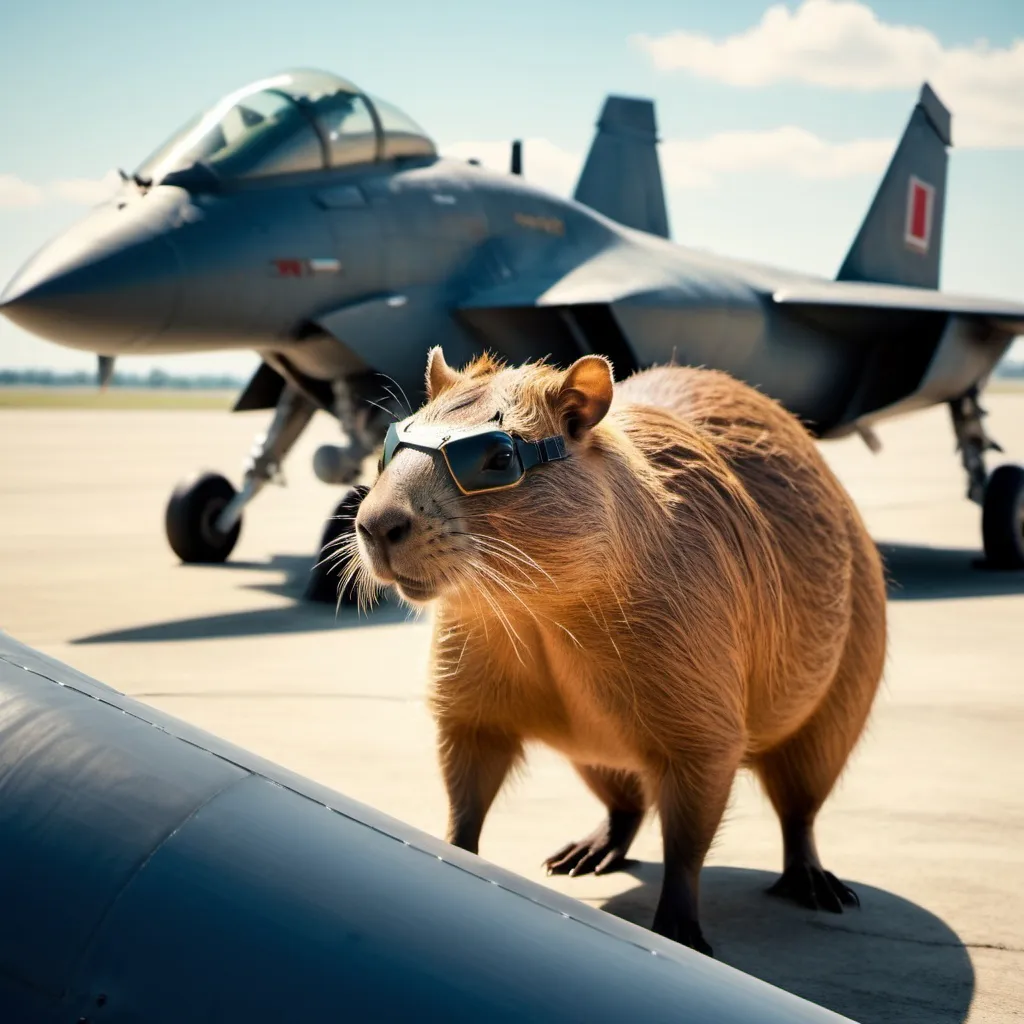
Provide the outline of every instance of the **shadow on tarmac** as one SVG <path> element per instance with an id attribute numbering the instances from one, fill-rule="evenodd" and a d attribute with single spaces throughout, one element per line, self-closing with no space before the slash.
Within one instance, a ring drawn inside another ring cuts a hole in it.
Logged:
<path id="1" fill-rule="evenodd" d="M 729 867 L 706 867 L 701 874 L 701 914 L 704 933 L 720 961 L 864 1024 L 959 1024 L 966 1018 L 974 991 L 974 974 L 968 951 L 955 933 L 931 912 L 890 893 L 853 881 L 862 905 L 841 915 L 807 910 L 769 896 L 764 891 L 778 876 L 769 872 Z M 641 926 L 650 928 L 661 886 L 662 866 L 656 863 L 633 862 L 624 869 L 642 884 L 607 901 L 601 909 Z"/>
<path id="2" fill-rule="evenodd" d="M 181 571 L 252 572 L 279 574 L 274 581 L 241 584 L 245 587 L 292 599 L 293 603 L 281 608 L 267 608 L 173 620 L 85 636 L 71 641 L 75 644 L 172 641 L 320 631 L 405 622 L 415 615 L 397 599 L 384 599 L 368 614 L 347 606 L 336 610 L 331 606 L 306 602 L 302 599 L 312 563 L 309 555 L 276 555 L 266 562 L 231 561 L 220 566 L 183 567 Z M 879 542 L 889 578 L 889 599 L 895 601 L 948 599 L 1024 593 L 1024 571 L 1003 572 L 986 569 L 977 550 L 940 548 Z"/>
<path id="3" fill-rule="evenodd" d="M 889 599 L 894 601 L 947 599 L 1007 595 L 1024 593 L 1024 571 L 1003 571 L 986 568 L 980 550 L 929 547 L 896 543 L 878 542 L 889 579 Z"/>
<path id="4" fill-rule="evenodd" d="M 350 606 L 335 607 L 301 600 L 313 561 L 308 555 L 276 555 L 266 562 L 228 562 L 218 566 L 182 567 L 182 571 L 238 571 L 279 572 L 282 578 L 276 581 L 242 584 L 246 587 L 293 599 L 293 603 L 284 607 L 266 608 L 172 620 L 89 635 L 71 640 L 76 645 L 110 643 L 182 641 L 189 640 L 322 631 L 399 623 L 415 619 L 415 613 L 396 599 L 383 599 L 368 614 Z"/>

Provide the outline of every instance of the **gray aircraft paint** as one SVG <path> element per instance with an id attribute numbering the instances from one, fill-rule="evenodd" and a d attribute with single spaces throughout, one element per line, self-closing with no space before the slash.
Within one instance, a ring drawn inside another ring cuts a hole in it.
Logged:
<path id="1" fill-rule="evenodd" d="M 0 935 L 0 1019 L 21 1024 L 55 1024 L 63 1021 L 254 1024 L 283 1021 L 372 1020 L 660 1022 L 691 1020 L 712 1024 L 837 1023 L 844 1018 L 639 928 L 528 881 L 121 694 L 0 634 L 0 791 L 0 879 L 5 925 Z"/>
<path id="2" fill-rule="evenodd" d="M 597 125 L 598 132 L 583 168 L 574 193 L 574 199 L 624 225 L 667 238 L 669 231 L 660 167 L 655 146 L 658 141 L 654 107 L 651 101 L 610 96 L 606 100 Z M 623 189 L 623 182 L 629 181 L 631 187 Z"/>

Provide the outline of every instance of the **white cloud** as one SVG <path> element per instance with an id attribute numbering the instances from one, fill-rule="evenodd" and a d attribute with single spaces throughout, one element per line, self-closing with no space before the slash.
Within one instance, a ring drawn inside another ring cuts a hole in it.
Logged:
<path id="1" fill-rule="evenodd" d="M 33 206 L 38 205 L 44 201 L 44 192 L 39 187 L 23 181 L 15 175 L 9 174 L 0 174 L 0 208 L 12 208 Z"/>
<path id="2" fill-rule="evenodd" d="M 95 205 L 111 197 L 116 190 L 120 179 L 116 172 L 111 171 L 101 179 L 74 179 L 54 181 L 43 185 L 37 185 L 23 180 L 12 174 L 0 174 L 0 208 L 12 208 L 38 206 L 51 202 L 59 202 L 90 206 Z"/>
<path id="3" fill-rule="evenodd" d="M 677 188 L 711 186 L 721 174 L 757 171 L 783 172 L 803 179 L 838 179 L 864 174 L 878 174 L 886 165 L 894 149 L 893 140 L 869 138 L 840 143 L 829 142 L 804 129 L 792 125 L 765 131 L 735 131 L 719 133 L 705 139 L 668 141 L 661 145 L 661 159 L 666 185 Z"/>
<path id="4" fill-rule="evenodd" d="M 954 141 L 963 146 L 986 147 L 1024 146 L 1024 37 L 1001 49 L 981 39 L 970 46 L 945 47 L 933 33 L 922 27 L 882 22 L 870 7 L 855 0 L 807 0 L 794 10 L 778 4 L 767 9 L 758 24 L 738 34 L 720 40 L 683 30 L 661 36 L 637 35 L 630 40 L 648 54 L 657 68 L 667 71 L 680 70 L 735 86 L 756 87 L 787 80 L 833 88 L 863 91 L 914 88 L 927 79 L 954 114 Z"/>
<path id="5" fill-rule="evenodd" d="M 670 189 L 714 187 L 723 175 L 757 171 L 779 172 L 806 179 L 836 179 L 865 174 L 877 174 L 886 166 L 895 145 L 892 139 L 861 139 L 835 144 L 793 125 L 765 131 L 736 131 L 719 133 L 703 139 L 668 140 L 661 144 L 659 156 L 665 185 Z M 571 195 L 582 166 L 582 155 L 564 149 L 546 139 L 525 139 L 523 158 L 524 179 L 559 195 Z M 460 142 L 442 148 L 444 155 L 459 159 L 478 158 L 483 166 L 499 171 L 509 170 L 510 147 L 506 142 Z"/>
<path id="6" fill-rule="evenodd" d="M 54 182 L 47 187 L 49 192 L 57 199 L 79 205 L 95 205 L 113 196 L 120 184 L 120 176 L 114 171 L 110 171 L 102 179 L 72 179 Z"/>

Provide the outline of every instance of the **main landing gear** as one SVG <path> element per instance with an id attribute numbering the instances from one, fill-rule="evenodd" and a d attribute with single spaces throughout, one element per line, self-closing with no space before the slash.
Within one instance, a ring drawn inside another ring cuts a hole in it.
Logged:
<path id="1" fill-rule="evenodd" d="M 269 482 L 283 483 L 281 464 L 316 412 L 318 404 L 288 383 L 281 394 L 267 432 L 256 440 L 248 459 L 240 491 L 222 475 L 205 471 L 179 484 L 172 494 L 165 513 L 166 534 L 172 549 L 184 563 L 222 563 L 228 559 L 240 536 L 244 508 Z M 364 459 L 384 438 L 375 417 L 356 405 L 344 381 L 334 384 L 335 412 L 350 441 L 348 446 L 322 446 L 315 455 L 314 468 L 319 478 L 332 484 L 351 484 L 359 475 Z M 307 600 L 335 603 L 338 598 L 340 560 L 331 558 L 345 532 L 354 530 L 354 518 L 366 488 L 350 487 L 325 525 L 304 594 Z M 354 600 L 352 586 L 340 597 L 347 602 Z"/>
<path id="2" fill-rule="evenodd" d="M 977 388 L 973 388 L 962 397 L 950 403 L 953 424 L 963 465 L 968 477 L 968 497 L 982 508 L 982 531 L 985 556 L 988 567 L 995 569 L 1024 569 L 1024 468 L 1013 464 L 1002 465 L 989 474 L 985 466 L 984 453 L 989 450 L 1002 451 L 999 445 L 988 436 L 983 425 L 984 411 L 978 403 Z"/>
<path id="3" fill-rule="evenodd" d="M 370 488 L 360 485 L 351 488 L 336 506 L 331 517 L 326 521 L 320 541 L 318 560 L 311 570 L 304 596 L 307 600 L 320 603 L 356 604 L 357 599 L 356 588 L 347 571 L 349 552 L 345 551 L 345 539 L 354 532 L 355 518 L 362 500 Z M 344 581 L 344 591 L 339 590 Z"/>

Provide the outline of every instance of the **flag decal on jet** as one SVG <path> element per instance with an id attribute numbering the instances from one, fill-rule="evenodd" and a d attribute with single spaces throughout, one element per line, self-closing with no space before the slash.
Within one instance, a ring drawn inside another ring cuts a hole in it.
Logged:
<path id="1" fill-rule="evenodd" d="M 905 236 L 907 246 L 924 254 L 929 249 L 935 188 L 912 175 L 909 182 Z"/>

